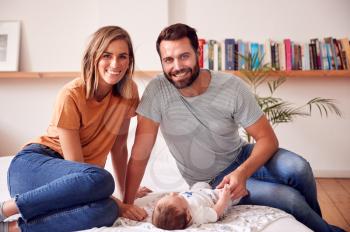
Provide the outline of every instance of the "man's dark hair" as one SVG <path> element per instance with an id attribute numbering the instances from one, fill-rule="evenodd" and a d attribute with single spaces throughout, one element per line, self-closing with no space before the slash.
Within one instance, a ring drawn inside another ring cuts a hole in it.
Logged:
<path id="1" fill-rule="evenodd" d="M 163 29 L 159 35 L 156 44 L 157 51 L 160 57 L 160 43 L 164 40 L 170 40 L 170 41 L 174 40 L 178 40 L 187 37 L 190 41 L 191 45 L 195 52 L 199 51 L 198 50 L 198 39 L 197 34 L 195 29 L 185 24 L 178 23 L 169 26 Z"/>

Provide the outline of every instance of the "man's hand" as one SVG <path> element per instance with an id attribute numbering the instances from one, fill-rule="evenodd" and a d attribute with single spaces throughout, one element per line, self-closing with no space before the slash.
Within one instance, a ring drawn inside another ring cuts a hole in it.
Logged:
<path id="1" fill-rule="evenodd" d="M 136 194 L 136 198 L 141 198 L 145 196 L 149 193 L 153 192 L 152 190 L 144 186 L 143 186 L 139 188 Z"/>
<path id="2" fill-rule="evenodd" d="M 145 219 L 147 217 L 147 213 L 144 209 L 139 207 L 135 205 L 130 204 L 126 204 L 121 201 L 113 196 L 110 197 L 118 204 L 119 208 L 119 216 L 127 218 L 132 220 L 141 221 Z"/>
<path id="3" fill-rule="evenodd" d="M 246 183 L 247 179 L 248 179 L 246 175 L 237 169 L 225 176 L 218 186 L 215 188 L 219 189 L 223 188 L 226 184 L 228 185 L 231 193 L 231 199 L 234 200 L 247 195 L 248 193 L 247 189 L 246 188 Z"/>

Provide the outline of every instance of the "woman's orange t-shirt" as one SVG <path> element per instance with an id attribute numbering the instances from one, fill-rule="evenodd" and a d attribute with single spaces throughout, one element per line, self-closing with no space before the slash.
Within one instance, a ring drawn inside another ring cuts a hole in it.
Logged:
<path id="1" fill-rule="evenodd" d="M 109 93 L 103 100 L 99 102 L 94 99 L 86 100 L 85 95 L 85 85 L 82 78 L 77 78 L 65 85 L 58 95 L 55 106 L 51 122 L 47 130 L 47 134 L 40 137 L 29 143 L 39 143 L 47 146 L 58 152 L 64 157 L 61 147 L 58 135 L 57 128 L 62 128 L 75 130 L 79 130 L 80 139 L 85 163 L 93 164 L 104 167 L 108 155 L 119 133 L 123 121 L 136 115 L 135 111 L 139 102 L 139 98 L 136 84 L 133 81 L 133 94 L 134 98 L 130 99 L 126 99 Z"/>

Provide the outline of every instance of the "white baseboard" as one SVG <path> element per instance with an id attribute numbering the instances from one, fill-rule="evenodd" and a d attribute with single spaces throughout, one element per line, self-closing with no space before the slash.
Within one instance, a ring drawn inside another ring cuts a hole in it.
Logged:
<path id="1" fill-rule="evenodd" d="M 330 178 L 350 178 L 350 170 L 327 170 L 317 169 L 313 171 L 315 177 Z"/>

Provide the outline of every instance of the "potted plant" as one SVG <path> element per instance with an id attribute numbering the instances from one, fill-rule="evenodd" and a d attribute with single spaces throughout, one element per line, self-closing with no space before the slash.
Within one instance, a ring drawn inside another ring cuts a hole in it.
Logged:
<path id="1" fill-rule="evenodd" d="M 311 99 L 301 106 L 297 106 L 281 98 L 274 96 L 275 91 L 284 83 L 285 83 L 287 79 L 284 75 L 280 75 L 268 64 L 263 64 L 263 56 L 247 54 L 247 56 L 239 55 L 244 60 L 245 68 L 240 70 L 242 74 L 242 78 L 250 87 L 255 96 L 260 107 L 274 128 L 281 123 L 287 123 L 292 122 L 295 118 L 311 116 L 315 108 L 322 118 L 325 114 L 326 118 L 330 113 L 334 113 L 341 118 L 342 115 L 340 109 L 338 108 L 334 99 L 318 97 Z M 258 89 L 263 85 L 267 85 L 269 91 L 269 95 L 263 96 L 258 95 Z M 252 138 L 248 135 L 247 136 L 248 142 L 252 142 Z"/>

